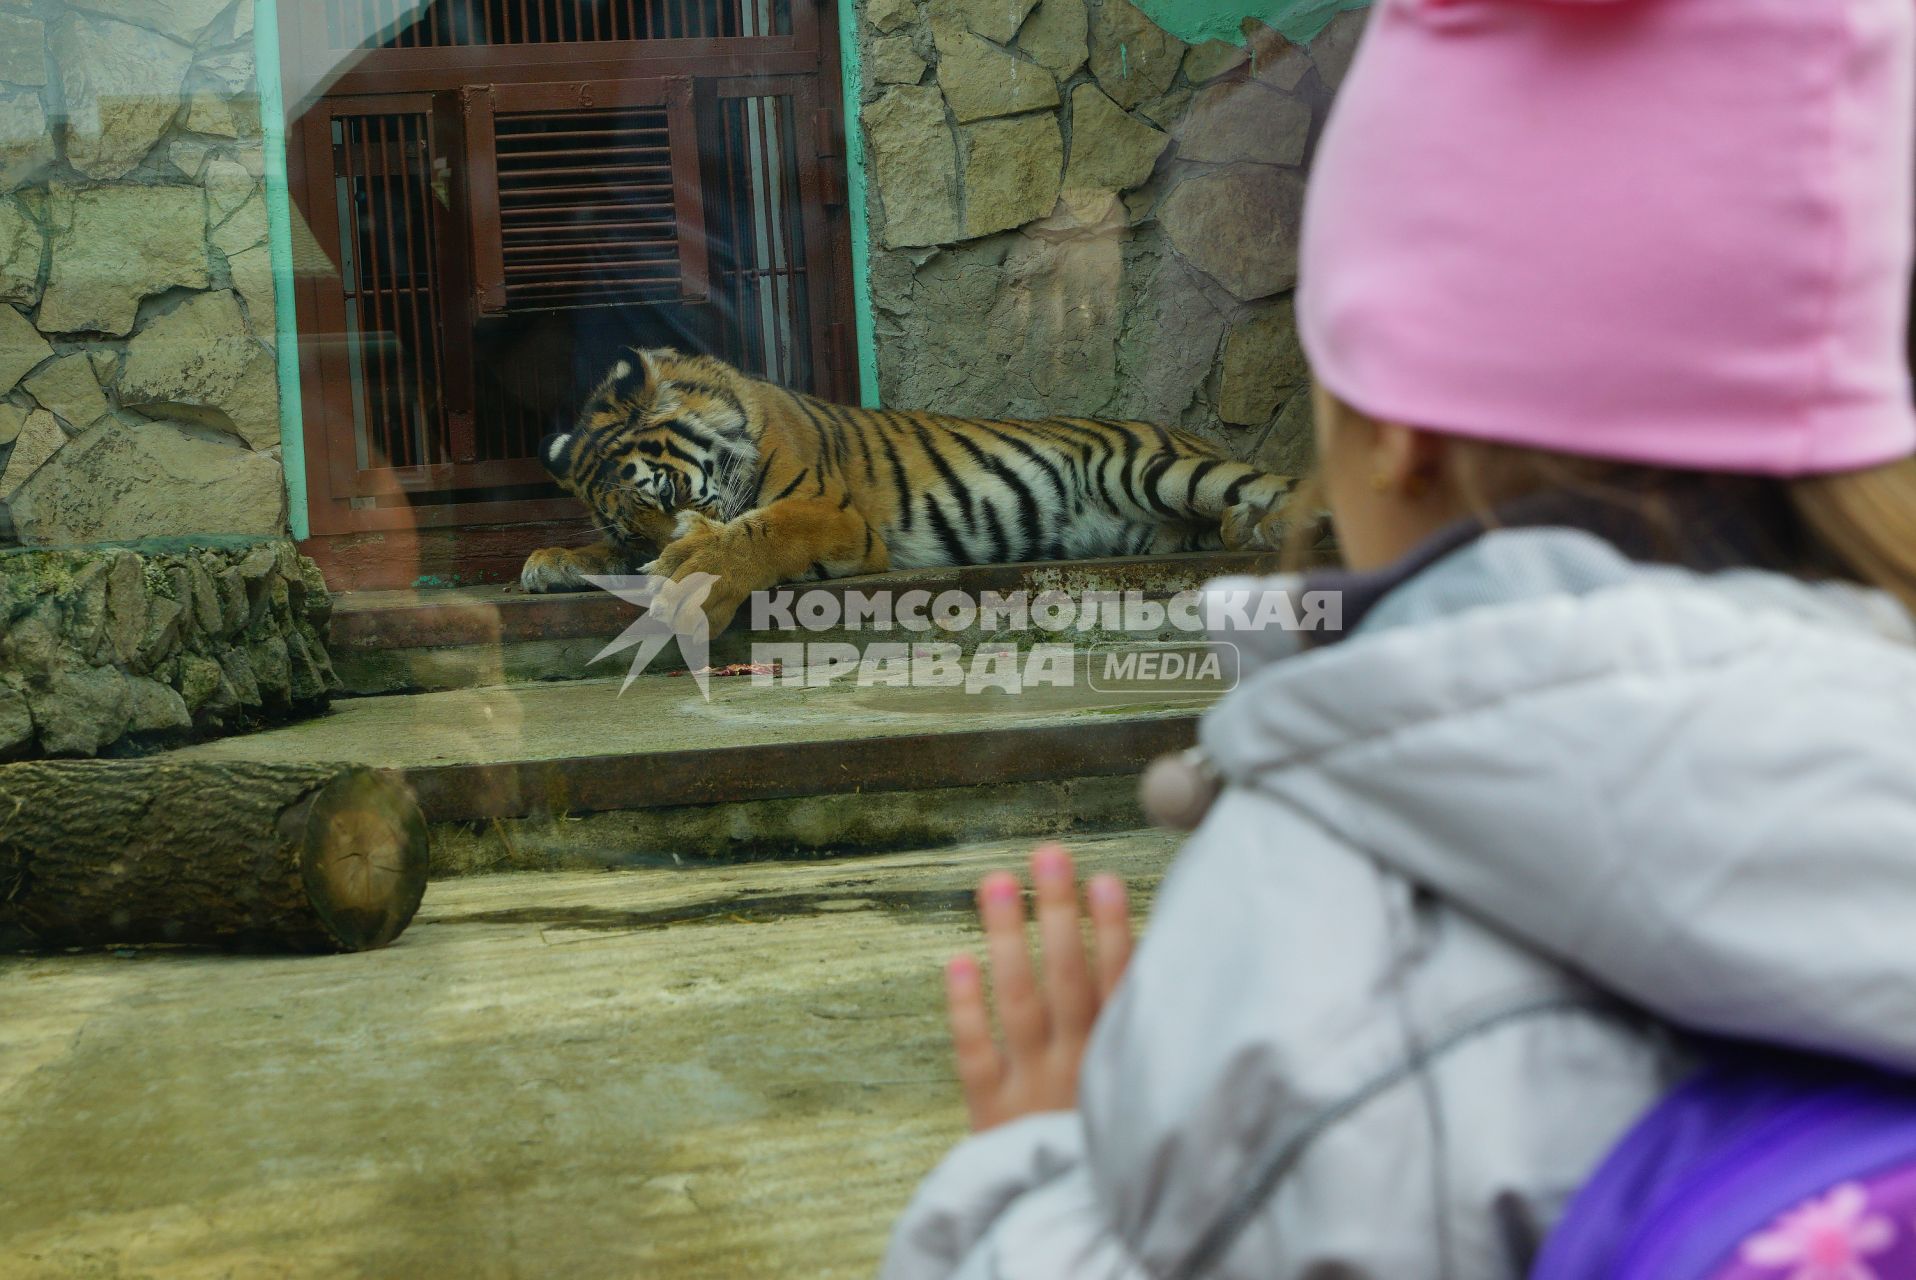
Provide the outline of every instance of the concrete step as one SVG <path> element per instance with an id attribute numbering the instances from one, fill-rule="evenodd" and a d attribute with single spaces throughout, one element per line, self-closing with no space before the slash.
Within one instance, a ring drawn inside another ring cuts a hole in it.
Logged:
<path id="1" fill-rule="evenodd" d="M 618 657 L 593 666 L 594 656 L 638 616 L 638 609 L 603 591 L 532 596 L 493 586 L 429 590 L 347 592 L 337 596 L 329 643 L 333 661 L 349 693 L 363 695 L 442 690 L 606 676 L 621 668 Z M 1087 592 L 1134 592 L 1159 603 L 1217 576 L 1273 571 L 1276 557 L 1259 554 L 1201 554 L 904 571 L 802 586 L 841 600 L 850 592 L 928 593 L 928 599 L 954 590 L 977 602 L 985 593 L 1038 595 L 1056 590 L 1081 601 Z M 900 632 L 883 637 L 839 627 L 800 634 L 750 630 L 743 618 L 711 644 L 713 665 L 747 661 L 753 644 L 795 638 L 817 642 L 923 638 Z M 1151 631 L 1115 631 L 1101 626 L 1054 637 L 1083 645 L 1174 641 L 1193 638 L 1168 623 Z M 930 637 L 970 651 L 987 641 L 1032 639 L 1038 628 L 971 627 Z M 653 663 L 655 671 L 684 665 L 670 648 Z"/>
<path id="2" fill-rule="evenodd" d="M 1085 653 L 1069 671 L 1070 683 L 1019 688 L 861 687 L 851 678 L 813 686 L 739 677 L 711 679 L 709 701 L 687 676 L 645 675 L 622 693 L 620 680 L 575 680 L 345 699 L 319 719 L 181 749 L 179 757 L 280 761 L 347 761 L 404 772 L 434 827 L 435 873 L 674 864 L 687 860 L 839 854 L 979 839 L 1120 829 L 1140 824 L 1134 777 L 1150 758 L 1191 744 L 1197 716 L 1219 691 L 1200 682 L 1105 682 L 1096 672 L 1105 655 Z"/>

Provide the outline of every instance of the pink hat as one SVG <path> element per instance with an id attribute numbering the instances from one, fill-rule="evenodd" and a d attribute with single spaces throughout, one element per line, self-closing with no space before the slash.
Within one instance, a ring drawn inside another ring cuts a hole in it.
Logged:
<path id="1" fill-rule="evenodd" d="M 1324 386 L 1362 412 L 1435 430 L 1569 453 L 1715 471 L 1799 475 L 1872 466 L 1916 451 L 1906 339 L 1916 202 L 1916 4 L 1909 0 L 1380 0 L 1318 151 L 1305 219 L 1299 310 L 1304 345 Z"/>

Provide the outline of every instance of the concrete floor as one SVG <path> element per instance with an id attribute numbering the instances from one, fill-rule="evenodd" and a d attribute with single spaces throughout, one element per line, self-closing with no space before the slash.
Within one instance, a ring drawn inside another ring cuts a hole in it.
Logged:
<path id="1" fill-rule="evenodd" d="M 985 868 L 1021 863 L 1025 841 L 854 860 L 668 871 L 499 875 L 435 882 L 412 929 L 388 951 L 330 958 L 230 957 L 149 952 L 0 960 L 0 1276 L 7 1280 L 392 1278 L 828 1277 L 869 1275 L 914 1184 L 963 1131 L 939 1007 L 939 964 L 974 933 L 966 892 Z M 1174 845 L 1167 835 L 1135 833 L 1075 841 L 1082 861 L 1150 888 Z"/>

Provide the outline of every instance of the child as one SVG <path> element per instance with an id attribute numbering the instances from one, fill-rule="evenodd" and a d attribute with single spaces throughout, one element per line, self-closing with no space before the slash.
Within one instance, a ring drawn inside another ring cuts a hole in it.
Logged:
<path id="1" fill-rule="evenodd" d="M 1083 953 L 1070 862 L 1054 847 L 1033 857 L 1045 981 L 1032 977 L 1016 881 L 994 875 L 979 893 L 1004 1045 L 993 1044 L 977 964 L 955 960 L 947 978 L 962 1079 L 978 1133 L 931 1175 L 894 1233 L 886 1278 L 1509 1278 L 1527 1274 L 1566 1206 L 1622 1135 L 1707 1056 L 1766 1056 L 1725 1036 L 1916 1073 L 1916 601 L 1916 432 L 1905 355 L 1916 109 L 1911 0 L 1381 0 L 1318 155 L 1307 216 L 1299 317 L 1317 376 L 1321 476 L 1343 557 L 1341 636 L 1236 635 L 1244 678 L 1204 719 L 1201 748 L 1222 789 L 1171 870 L 1128 970 L 1121 898 L 1108 880 L 1089 887 L 1101 975 Z M 1751 1276 L 1870 1276 L 1866 1258 L 1909 1246 L 1916 1220 L 1868 1217 L 1848 1190 L 1745 1250 Z"/>

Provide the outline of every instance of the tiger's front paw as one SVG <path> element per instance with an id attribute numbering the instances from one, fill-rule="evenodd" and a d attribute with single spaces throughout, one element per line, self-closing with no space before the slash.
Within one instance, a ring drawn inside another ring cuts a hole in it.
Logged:
<path id="1" fill-rule="evenodd" d="M 722 633 L 757 585 L 771 585 L 758 582 L 753 562 L 745 552 L 749 540 L 715 522 L 697 516 L 688 533 L 668 545 L 656 559 L 642 568 L 643 573 L 669 579 L 682 590 L 661 592 L 662 601 L 676 631 L 689 634 L 695 621 L 691 610 L 702 610 L 710 635 Z"/>
<path id="2" fill-rule="evenodd" d="M 727 540 L 725 526 L 691 512 L 680 513 L 672 540 L 666 543 L 655 558 L 641 566 L 639 573 L 678 580 L 681 576 L 680 568 L 695 557 L 708 563 L 715 559 L 724 559 Z"/>
<path id="3" fill-rule="evenodd" d="M 649 606 L 649 615 L 667 621 L 677 635 L 685 637 L 703 634 L 708 638 L 722 633 L 748 598 L 751 590 L 741 587 L 738 580 L 710 572 L 693 560 L 655 591 Z"/>
<path id="4" fill-rule="evenodd" d="M 713 519 L 696 510 L 688 508 L 676 513 L 672 539 L 674 543 L 690 539 L 723 537 L 728 531 L 728 524 Z"/>
<path id="5" fill-rule="evenodd" d="M 598 575 L 615 571 L 614 558 L 605 547 L 581 548 L 554 547 L 536 550 L 530 555 L 522 568 L 519 584 L 524 592 L 533 593 L 585 590 L 593 585 L 586 580 L 588 575 Z"/>

